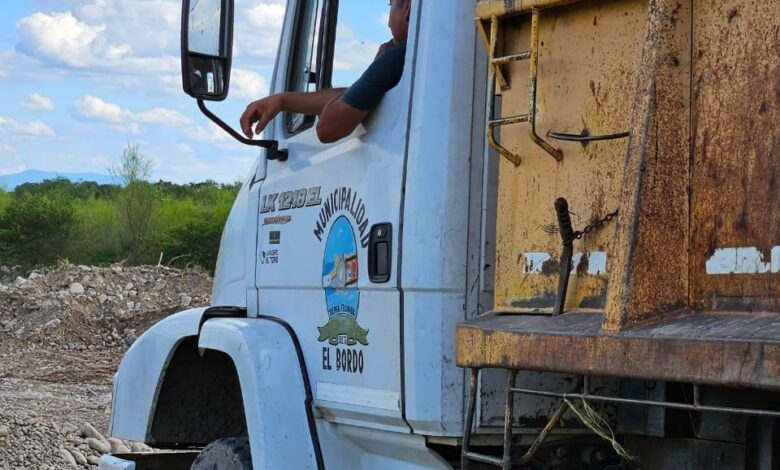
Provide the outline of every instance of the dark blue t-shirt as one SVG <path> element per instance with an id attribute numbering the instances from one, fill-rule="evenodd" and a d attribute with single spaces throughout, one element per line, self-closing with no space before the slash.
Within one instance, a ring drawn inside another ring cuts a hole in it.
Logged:
<path id="1" fill-rule="evenodd" d="M 399 82 L 403 73 L 406 51 L 406 42 L 393 46 L 373 62 L 360 78 L 345 92 L 341 99 L 346 103 L 355 108 L 364 111 L 369 111 L 378 105 L 385 93 L 396 86 Z"/>

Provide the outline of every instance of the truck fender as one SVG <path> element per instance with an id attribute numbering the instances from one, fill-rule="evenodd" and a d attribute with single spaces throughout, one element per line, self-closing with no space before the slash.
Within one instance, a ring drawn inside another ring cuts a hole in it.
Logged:
<path id="1" fill-rule="evenodd" d="M 253 465 L 259 469 L 271 469 L 286 468 L 321 470 L 324 466 L 315 420 L 310 382 L 299 341 L 293 329 L 284 321 L 274 317 L 262 316 L 257 318 L 217 318 L 206 321 L 201 328 L 198 347 L 222 352 L 231 358 L 238 373 L 251 449 Z"/>
<path id="2" fill-rule="evenodd" d="M 112 411 L 109 435 L 129 440 L 142 441 L 146 440 L 154 411 L 157 392 L 171 358 L 180 342 L 186 338 L 197 336 L 202 315 L 207 308 L 197 308 L 174 314 L 157 323 L 136 340 L 124 356 L 114 377 Z"/>

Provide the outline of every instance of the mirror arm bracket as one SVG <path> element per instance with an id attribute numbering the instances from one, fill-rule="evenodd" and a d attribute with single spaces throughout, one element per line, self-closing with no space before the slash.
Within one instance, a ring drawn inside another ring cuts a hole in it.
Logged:
<path id="1" fill-rule="evenodd" d="M 277 160 L 283 162 L 288 159 L 288 151 L 285 149 L 279 149 L 277 140 L 258 140 L 248 139 L 240 134 L 207 108 L 202 98 L 197 100 L 200 111 L 214 123 L 238 141 L 246 145 L 261 147 L 267 149 L 267 160 Z"/>

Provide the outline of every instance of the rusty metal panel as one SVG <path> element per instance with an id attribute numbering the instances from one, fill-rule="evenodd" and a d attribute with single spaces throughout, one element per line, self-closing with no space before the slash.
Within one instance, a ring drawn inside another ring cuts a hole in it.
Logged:
<path id="1" fill-rule="evenodd" d="M 623 377 L 775 390 L 780 390 L 780 317 L 775 314 L 760 315 L 683 313 L 650 325 L 641 326 L 615 334 L 601 331 L 602 313 L 572 313 L 553 317 L 542 315 L 512 315 L 488 314 L 457 326 L 456 361 L 460 367 L 488 367 L 559 372 L 610 377 Z"/>
<path id="2" fill-rule="evenodd" d="M 603 329 L 617 331 L 652 321 L 688 306 L 689 173 L 690 131 L 689 121 L 690 103 L 691 0 L 650 0 L 645 39 L 633 108 L 630 145 L 626 155 L 623 175 L 620 212 L 614 248 L 614 268 L 610 275 L 606 313 Z"/>
<path id="3" fill-rule="evenodd" d="M 496 307 L 512 310 L 523 310 L 553 307 L 558 278 L 558 261 L 562 250 L 560 236 L 543 228 L 557 223 L 553 203 L 558 196 L 568 198 L 575 230 L 613 211 L 618 207 L 627 147 L 626 139 L 583 144 L 572 142 L 551 141 L 546 135 L 549 131 L 579 134 L 599 135 L 627 131 L 630 125 L 632 104 L 646 20 L 647 2 L 642 0 L 584 2 L 542 11 L 539 30 L 540 37 L 537 128 L 540 135 L 563 151 L 563 162 L 559 163 L 530 140 L 527 124 L 504 126 L 500 130 L 502 143 L 522 156 L 522 164 L 517 167 L 505 160 L 500 163 L 497 219 Z M 567 309 L 604 307 L 615 225 L 611 223 L 583 240 L 575 242 L 576 270 L 570 281 Z M 528 113 L 528 62 L 514 62 L 504 67 L 511 86 L 502 93 L 502 116 Z M 530 18 L 524 15 L 504 20 L 503 49 L 499 54 L 510 54 L 529 50 L 530 41 Z"/>
<path id="4" fill-rule="evenodd" d="M 780 174 L 780 14 L 780 0 L 695 0 L 694 22 L 692 127 L 695 134 L 692 159 L 691 301 L 698 308 L 718 310 L 780 310 Z"/>

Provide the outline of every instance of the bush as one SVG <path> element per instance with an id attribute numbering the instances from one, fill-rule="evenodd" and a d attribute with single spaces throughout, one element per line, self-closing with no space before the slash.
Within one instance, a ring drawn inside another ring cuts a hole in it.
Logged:
<path id="1" fill-rule="evenodd" d="M 4 211 L 0 219 L 0 263 L 13 262 L 28 266 L 54 263 L 64 252 L 74 220 L 74 208 L 71 199 L 57 193 L 45 196 L 36 196 L 23 195 L 13 198 Z"/>
<path id="2" fill-rule="evenodd" d="M 232 187 L 220 188 L 216 186 L 212 188 L 216 191 L 207 198 L 203 198 L 203 192 L 180 198 L 167 197 L 160 201 L 152 232 L 156 235 L 156 239 L 150 246 L 154 254 L 158 256 L 162 253 L 164 262 L 169 263 L 175 258 L 174 266 L 198 265 L 214 273 L 222 232 L 237 193 Z"/>
<path id="3" fill-rule="evenodd" d="M 227 215 L 218 217 L 206 215 L 201 215 L 174 229 L 167 237 L 167 242 L 162 251 L 175 255 L 169 259 L 178 258 L 172 265 L 179 267 L 186 265 L 198 265 L 208 270 L 213 274 L 215 269 L 221 237 Z"/>
<path id="4" fill-rule="evenodd" d="M 63 257 L 76 264 L 106 266 L 124 259 L 128 251 L 123 228 L 116 205 L 115 200 L 97 199 L 89 199 L 76 205 L 74 211 L 74 221 L 70 234 L 70 240 L 65 249 Z"/>

